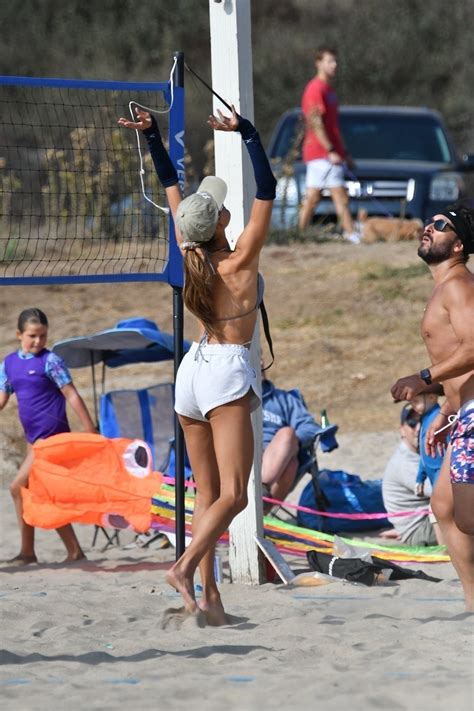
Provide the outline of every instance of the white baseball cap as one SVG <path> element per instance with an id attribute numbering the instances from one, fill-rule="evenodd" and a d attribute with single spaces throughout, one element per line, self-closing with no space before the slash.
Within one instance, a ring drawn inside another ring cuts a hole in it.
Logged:
<path id="1" fill-rule="evenodd" d="M 219 214 L 224 202 L 227 192 L 227 185 L 222 179 L 215 176 L 206 176 L 199 186 L 197 192 L 187 197 L 179 204 L 176 214 L 176 224 L 184 240 L 192 242 L 207 242 L 214 236 Z"/>

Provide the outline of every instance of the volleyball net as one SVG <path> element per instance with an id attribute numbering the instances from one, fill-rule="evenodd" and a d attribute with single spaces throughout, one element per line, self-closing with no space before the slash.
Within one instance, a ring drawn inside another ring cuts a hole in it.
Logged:
<path id="1" fill-rule="evenodd" d="M 166 199 L 160 186 L 143 137 L 117 125 L 119 116 L 130 116 L 130 101 L 153 110 L 184 188 L 184 89 L 175 81 L 173 69 L 169 81 L 161 83 L 111 82 L 0 76 L 0 108 L 2 119 L 0 130 L 0 284 L 163 280 L 175 286 L 182 286 L 181 258 L 174 237 L 173 223 L 168 214 Z"/>

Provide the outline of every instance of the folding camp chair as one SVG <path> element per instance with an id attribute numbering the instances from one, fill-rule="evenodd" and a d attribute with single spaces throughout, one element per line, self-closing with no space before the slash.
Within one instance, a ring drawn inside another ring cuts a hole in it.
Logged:
<path id="1" fill-rule="evenodd" d="M 151 449 L 154 471 L 166 472 L 169 461 L 171 448 L 174 436 L 174 385 L 170 383 L 164 383 L 137 390 L 123 390 L 111 391 L 101 396 L 99 417 L 101 434 L 109 438 L 120 437 L 143 439 Z"/>
<path id="2" fill-rule="evenodd" d="M 170 383 L 164 383 L 146 388 L 135 390 L 123 390 L 111 391 L 102 395 L 100 399 L 99 425 L 101 434 L 109 438 L 123 437 L 132 439 L 136 438 L 145 441 L 151 449 L 154 470 L 166 473 L 170 459 L 170 454 L 174 439 L 174 385 Z M 115 543 L 119 544 L 119 531 L 117 530 L 111 535 L 103 528 L 96 526 L 92 543 L 93 548 L 100 530 L 106 536 L 107 542 L 104 550 Z"/>

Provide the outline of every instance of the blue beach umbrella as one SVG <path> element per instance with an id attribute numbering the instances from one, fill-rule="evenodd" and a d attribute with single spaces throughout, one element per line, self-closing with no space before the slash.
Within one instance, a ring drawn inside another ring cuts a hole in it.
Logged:
<path id="1" fill-rule="evenodd" d="M 92 374 L 95 414 L 97 420 L 97 399 L 95 369 L 96 364 L 103 363 L 102 391 L 104 389 L 105 375 L 105 366 L 113 368 L 134 363 L 146 363 L 166 361 L 174 359 L 174 339 L 173 335 L 163 332 L 153 321 L 140 317 L 119 321 L 114 327 L 89 335 L 71 338 L 56 342 L 52 347 L 52 351 L 61 357 L 69 368 L 78 368 L 91 366 Z M 189 349 L 190 345 L 189 341 L 184 341 L 184 353 Z"/>

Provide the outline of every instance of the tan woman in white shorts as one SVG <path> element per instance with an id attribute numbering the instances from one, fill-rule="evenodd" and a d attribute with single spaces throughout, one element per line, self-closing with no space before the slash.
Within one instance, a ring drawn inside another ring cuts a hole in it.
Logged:
<path id="1" fill-rule="evenodd" d="M 257 189 L 248 223 L 239 238 L 234 252 L 230 249 L 224 232 L 232 217 L 224 205 L 227 185 L 214 175 L 204 179 L 197 192 L 183 200 L 175 171 L 163 146 L 156 123 L 147 112 L 138 109 L 136 122 L 120 119 L 120 125 L 144 131 L 159 178 L 165 188 L 169 205 L 175 222 L 177 239 L 183 252 L 185 275 L 184 300 L 186 306 L 199 320 L 199 337 L 181 363 L 176 382 L 176 408 L 182 428 L 197 490 L 192 529 L 192 541 L 185 552 L 167 573 L 167 582 L 180 592 L 187 612 L 194 615 L 205 615 L 209 624 L 227 624 L 227 620 L 214 576 L 214 546 L 234 518 L 247 504 L 247 487 L 253 460 L 253 435 L 250 415 L 260 402 L 255 373 L 249 362 L 249 347 L 254 331 L 264 284 L 258 272 L 259 256 L 268 232 L 276 183 L 258 134 L 252 124 L 234 111 L 231 116 L 209 116 L 208 124 L 215 130 L 241 133 L 253 165 Z M 197 603 L 194 588 L 194 575 L 198 565 L 203 588 L 202 599 Z"/>

